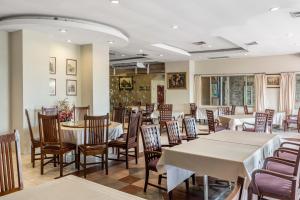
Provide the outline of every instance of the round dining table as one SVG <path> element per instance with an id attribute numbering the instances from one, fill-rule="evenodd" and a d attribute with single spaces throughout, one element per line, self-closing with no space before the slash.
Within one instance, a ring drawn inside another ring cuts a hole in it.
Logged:
<path id="1" fill-rule="evenodd" d="M 62 137 L 63 142 L 66 142 L 78 145 L 84 144 L 84 121 L 70 121 L 68 122 L 62 122 L 61 125 Z M 108 141 L 116 139 L 122 135 L 123 133 L 123 128 L 121 123 L 110 121 L 108 133 Z"/>

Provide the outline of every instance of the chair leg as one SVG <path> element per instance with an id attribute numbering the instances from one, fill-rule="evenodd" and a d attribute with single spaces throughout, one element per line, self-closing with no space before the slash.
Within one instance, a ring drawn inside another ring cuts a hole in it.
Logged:
<path id="1" fill-rule="evenodd" d="M 126 169 L 130 168 L 128 166 L 128 148 L 126 146 L 126 153 L 125 151 L 126 161 Z"/>
<path id="2" fill-rule="evenodd" d="M 63 175 L 63 154 L 60 154 L 59 157 L 60 173 L 60 177 L 64 176 Z"/>
<path id="3" fill-rule="evenodd" d="M 248 199 L 248 200 L 252 200 L 253 192 L 253 190 L 251 186 L 248 187 L 248 193 L 247 191 L 248 195 L 247 193 Z"/>
<path id="4" fill-rule="evenodd" d="M 158 178 L 158 184 L 161 185 L 162 178 L 162 174 L 160 174 Z"/>
<path id="5" fill-rule="evenodd" d="M 57 155 L 54 154 L 53 157 L 53 166 L 56 167 Z"/>
<path id="6" fill-rule="evenodd" d="M 138 147 L 135 147 L 135 159 L 137 165 L 138 163 Z"/>
<path id="7" fill-rule="evenodd" d="M 195 185 L 196 185 L 196 178 L 194 173 L 192 176 L 192 184 Z"/>
<path id="8" fill-rule="evenodd" d="M 185 181 L 186 189 L 187 193 L 189 193 L 189 179 L 186 179 Z"/>
<path id="9" fill-rule="evenodd" d="M 34 169 L 35 165 L 35 149 L 32 145 L 31 148 L 31 160 L 32 166 Z"/>
<path id="10" fill-rule="evenodd" d="M 77 155 L 77 170 L 80 171 L 80 163 L 81 165 L 80 158 L 80 150 Z"/>
<path id="11" fill-rule="evenodd" d="M 172 200 L 173 198 L 172 191 L 168 192 L 168 194 L 169 200 Z"/>
<path id="12" fill-rule="evenodd" d="M 120 150 L 121 149 L 117 148 L 117 158 L 119 161 L 120 157 Z"/>
<path id="13" fill-rule="evenodd" d="M 103 171 L 104 168 L 104 154 L 102 154 L 101 157 L 101 165 Z"/>
<path id="14" fill-rule="evenodd" d="M 84 162 L 83 166 L 84 170 L 84 178 L 86 178 L 86 155 L 84 153 Z"/>
<path id="15" fill-rule="evenodd" d="M 41 152 L 41 175 L 45 174 L 44 173 L 44 155 L 42 151 Z"/>
<path id="16" fill-rule="evenodd" d="M 105 165 L 106 175 L 108 175 L 108 152 L 106 152 L 105 157 L 106 155 L 105 160 Z"/>
<path id="17" fill-rule="evenodd" d="M 149 176 L 149 171 L 146 167 L 145 179 L 144 190 L 145 193 L 147 190 L 147 188 Z"/>

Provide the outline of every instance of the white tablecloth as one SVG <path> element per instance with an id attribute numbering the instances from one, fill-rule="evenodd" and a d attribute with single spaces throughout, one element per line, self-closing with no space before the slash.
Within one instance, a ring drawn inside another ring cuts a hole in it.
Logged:
<path id="1" fill-rule="evenodd" d="M 179 121 L 181 124 L 181 120 L 179 119 L 183 119 L 184 117 L 184 112 L 178 111 L 173 111 L 172 113 L 172 117 L 176 119 L 174 120 L 179 120 Z M 159 111 L 158 110 L 154 111 L 151 115 L 151 117 L 156 125 L 157 124 L 159 123 L 158 118 L 159 120 Z"/>
<path id="2" fill-rule="evenodd" d="M 200 138 L 171 148 L 164 149 L 162 156 L 158 163 L 161 171 L 166 169 L 168 176 L 167 183 L 168 191 L 170 191 L 185 180 L 194 172 L 199 176 L 207 175 L 218 178 L 231 181 L 236 181 L 238 176 L 244 177 L 246 178 L 245 187 L 248 187 L 251 180 L 251 173 L 256 169 L 261 168 L 265 158 L 272 155 L 275 149 L 279 147 L 280 143 L 280 139 L 278 136 L 271 134 L 226 131 L 205 136 Z"/>
<path id="3" fill-rule="evenodd" d="M 61 126 L 61 129 L 64 143 L 65 142 L 67 142 L 78 145 L 84 144 L 84 128 L 77 128 L 65 127 Z M 112 121 L 109 127 L 109 131 L 108 140 L 112 140 L 116 139 L 122 135 L 123 133 L 122 123 L 113 122 Z"/>
<path id="4" fill-rule="evenodd" d="M 97 184 L 88 180 L 73 176 L 70 175 L 65 177 L 48 182 L 29 189 L 25 189 L 21 191 L 17 192 L 1 197 L 2 200 L 100 200 L 141 200 L 143 199 L 138 197 L 130 194 L 113 189 L 100 184 Z"/>
<path id="5" fill-rule="evenodd" d="M 208 105 L 204 106 L 200 106 L 197 108 L 196 117 L 197 119 L 206 120 L 207 118 L 206 110 L 211 110 L 215 113 L 214 114 L 215 119 L 218 115 L 218 108 L 221 107 L 222 107 L 222 106 L 213 106 Z M 227 106 L 223 106 L 224 107 L 225 107 Z"/>

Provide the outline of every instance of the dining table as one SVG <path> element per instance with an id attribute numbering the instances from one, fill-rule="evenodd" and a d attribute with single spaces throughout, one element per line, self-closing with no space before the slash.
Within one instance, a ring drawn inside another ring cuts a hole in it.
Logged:
<path id="1" fill-rule="evenodd" d="M 172 118 L 175 120 L 179 120 L 181 122 L 184 117 L 184 112 L 182 111 L 172 111 Z M 151 115 L 152 120 L 153 118 L 154 124 L 158 124 L 159 122 L 159 118 L 160 114 L 158 110 L 155 110 Z"/>
<path id="2" fill-rule="evenodd" d="M 177 146 L 163 149 L 161 158 L 158 163 L 159 172 L 167 172 L 167 188 L 168 192 L 172 190 L 193 174 L 204 177 L 204 199 L 208 199 L 208 189 L 207 176 L 211 176 L 223 180 L 235 182 L 239 176 L 245 178 L 244 188 L 247 188 L 251 181 L 251 175 L 254 170 L 261 168 L 266 157 L 272 156 L 274 151 L 280 146 L 280 139 L 279 135 L 260 133 L 232 131 L 228 130 L 208 135 L 204 135 L 199 138 Z"/>
<path id="3" fill-rule="evenodd" d="M 84 199 L 93 200 L 142 200 L 142 198 L 120 191 L 106 186 L 89 181 L 88 180 L 71 175 L 45 183 L 30 188 L 26 188 L 20 191 L 6 195 L 1 197 L 1 200 L 54 200 L 86 200 Z"/>

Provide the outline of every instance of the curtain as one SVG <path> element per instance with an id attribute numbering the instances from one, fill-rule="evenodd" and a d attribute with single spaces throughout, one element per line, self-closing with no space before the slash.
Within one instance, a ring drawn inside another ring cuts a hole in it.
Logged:
<path id="1" fill-rule="evenodd" d="M 195 76 L 194 84 L 195 98 L 195 102 L 198 107 L 201 105 L 202 91 L 201 80 L 201 76 Z"/>
<path id="2" fill-rule="evenodd" d="M 256 112 L 264 112 L 265 110 L 265 105 L 266 87 L 266 75 L 264 74 L 256 74 L 255 77 L 255 90 L 256 100 L 256 104 L 255 108 Z"/>
<path id="3" fill-rule="evenodd" d="M 292 114 L 294 108 L 295 102 L 296 83 L 296 77 L 295 73 L 281 73 L 280 86 L 280 95 L 279 110 L 282 111 L 286 112 L 286 114 Z"/>

